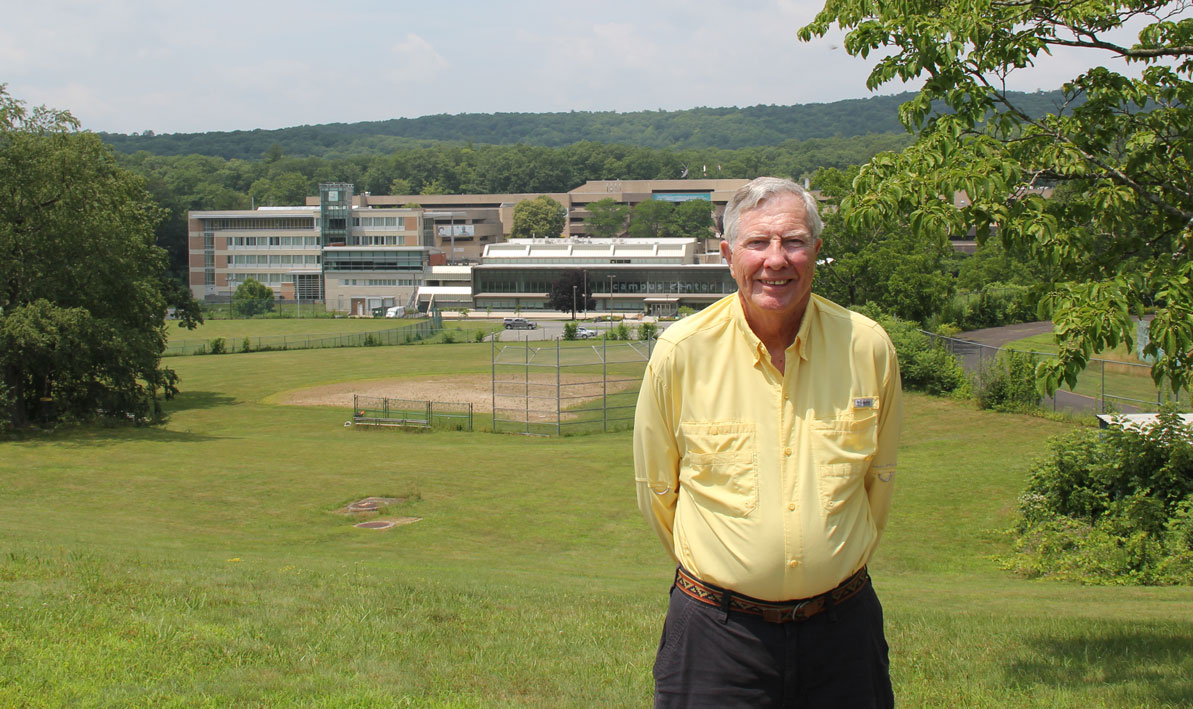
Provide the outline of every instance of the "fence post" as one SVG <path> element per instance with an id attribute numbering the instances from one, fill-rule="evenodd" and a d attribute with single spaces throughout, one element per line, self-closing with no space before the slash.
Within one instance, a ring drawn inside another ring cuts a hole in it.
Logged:
<path id="1" fill-rule="evenodd" d="M 561 394 L 560 390 L 561 384 L 561 359 L 560 340 L 557 336 L 556 341 L 556 401 L 557 423 L 557 436 L 561 435 Z"/>
<path id="2" fill-rule="evenodd" d="M 603 432 L 607 432 L 608 405 L 607 394 L 607 344 L 608 340 L 607 337 L 602 340 L 602 415 L 603 413 L 602 428 Z"/>
<path id="3" fill-rule="evenodd" d="M 496 414 L 496 395 L 495 391 L 496 377 L 496 352 L 495 348 L 496 336 L 495 332 L 491 340 L 491 406 L 492 428 L 494 433 L 498 432 L 498 418 Z"/>
<path id="4" fill-rule="evenodd" d="M 1101 399 L 1099 405 L 1099 413 L 1105 413 L 1105 401 L 1106 393 L 1105 368 L 1106 364 L 1105 360 L 1100 360 L 1101 365 L 1100 370 L 1101 376 L 1100 395 Z"/>
<path id="5" fill-rule="evenodd" d="M 524 418 L 524 432 L 529 435 L 529 357 L 528 334 L 524 338 Z"/>

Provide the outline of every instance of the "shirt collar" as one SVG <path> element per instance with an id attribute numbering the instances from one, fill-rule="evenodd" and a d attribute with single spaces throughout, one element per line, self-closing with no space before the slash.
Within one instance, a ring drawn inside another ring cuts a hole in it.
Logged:
<path id="1" fill-rule="evenodd" d="M 811 323 L 818 315 L 819 305 L 817 295 L 812 295 L 809 301 L 793 344 L 789 346 L 788 351 L 794 350 L 801 360 L 808 361 L 810 349 L 809 341 L 813 328 Z M 736 293 L 733 296 L 732 318 L 739 330 L 750 344 L 754 354 L 756 365 L 768 356 L 765 346 L 750 327 L 746 319 L 740 295 Z"/>

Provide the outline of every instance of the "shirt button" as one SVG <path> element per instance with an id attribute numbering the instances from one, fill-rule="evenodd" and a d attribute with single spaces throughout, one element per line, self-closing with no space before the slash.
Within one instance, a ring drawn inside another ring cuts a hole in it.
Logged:
<path id="1" fill-rule="evenodd" d="M 790 568 L 794 568 L 798 566 L 799 562 L 796 560 L 790 560 L 788 564 Z"/>
<path id="2" fill-rule="evenodd" d="M 787 456 L 791 456 L 792 454 L 792 450 L 790 447 L 786 447 L 784 451 L 784 455 Z"/>
<path id="3" fill-rule="evenodd" d="M 795 503 L 789 503 L 788 505 L 788 509 L 789 511 L 793 511 L 797 508 L 796 507 Z"/>

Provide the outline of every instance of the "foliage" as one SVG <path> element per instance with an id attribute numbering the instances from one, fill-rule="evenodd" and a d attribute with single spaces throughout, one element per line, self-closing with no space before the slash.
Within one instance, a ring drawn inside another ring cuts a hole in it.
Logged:
<path id="1" fill-rule="evenodd" d="M 658 335 L 658 327 L 656 323 L 644 321 L 638 326 L 636 336 L 639 341 L 646 341 L 656 339 Z"/>
<path id="2" fill-rule="evenodd" d="M 1029 287 L 993 282 L 987 284 L 975 293 L 961 293 L 952 298 L 941 312 L 938 319 L 942 322 L 955 324 L 963 331 L 994 327 L 1035 320 L 1038 301 L 1038 290 Z"/>
<path id="3" fill-rule="evenodd" d="M 1132 312 L 1155 303 L 1156 315 L 1150 326 L 1148 354 L 1157 356 L 1152 377 L 1185 388 L 1193 361 L 1193 265 L 1187 255 L 1193 243 L 1193 23 L 1184 0 L 1078 0 L 1066 3 L 989 1 L 942 3 L 925 0 L 878 4 L 862 0 L 828 0 L 814 21 L 799 31 L 802 40 L 825 35 L 834 24 L 846 31 L 845 50 L 853 55 L 881 54 L 867 82 L 871 90 L 894 80 L 924 80 L 919 93 L 900 107 L 901 122 L 918 137 L 903 153 L 878 155 L 863 169 L 854 185 L 858 192 L 841 205 L 852 224 L 869 228 L 904 220 L 916 236 L 941 240 L 973 229 L 982 241 L 995 230 L 1007 251 L 1032 257 L 1046 271 L 1053 287 L 1040 308 L 1053 319 L 1060 348 L 1058 359 L 1040 363 L 1036 375 L 1049 393 L 1065 382 L 1071 386 L 1093 354 L 1134 339 Z M 1091 51 L 1095 66 L 1068 81 L 1053 112 L 1033 115 L 1005 87 L 1017 71 L 1046 63 L 1055 47 Z M 1113 34 L 1132 20 L 1147 20 L 1133 45 L 1116 44 Z M 1133 79 L 1105 67 L 1105 52 L 1143 70 Z M 1043 199 L 1043 191 L 1055 186 L 1057 198 Z M 939 196 L 959 195 L 958 207 Z"/>
<path id="4" fill-rule="evenodd" d="M 0 84 L 0 259 L 0 373 L 7 403 L 0 420 L 16 427 L 35 421 L 102 416 L 139 422 L 157 415 L 158 392 L 169 398 L 176 392 L 174 372 L 159 365 L 166 340 L 165 319 L 167 307 L 177 304 L 185 325 L 195 324 L 189 296 L 176 304 L 177 289 L 167 288 L 163 280 L 166 264 L 165 252 L 154 246 L 154 227 L 160 217 L 139 177 L 118 167 L 110 150 L 93 134 L 78 132 L 78 123 L 69 113 L 41 107 L 29 110 Z"/>
<path id="5" fill-rule="evenodd" d="M 274 293 L 269 287 L 252 278 L 248 278 L 237 287 L 233 295 L 232 310 L 236 317 L 251 317 L 269 312 L 274 309 Z"/>
<path id="6" fill-rule="evenodd" d="M 561 312 L 571 312 L 574 319 L 577 310 L 591 310 L 596 308 L 596 302 L 591 293 L 591 289 L 586 294 L 584 272 L 580 269 L 566 269 L 561 274 L 559 278 L 552 283 L 548 296 L 548 307 Z"/>
<path id="7" fill-rule="evenodd" d="M 566 219 L 566 208 L 547 195 L 541 195 L 533 199 L 520 201 L 514 208 L 513 222 L 511 238 L 529 238 L 558 237 L 562 234 Z"/>
<path id="8" fill-rule="evenodd" d="M 629 236 L 637 238 L 654 238 L 675 236 L 674 217 L 675 203 L 663 200 L 647 199 L 634 206 L 631 213 L 628 231 Z"/>
<path id="9" fill-rule="evenodd" d="M 218 337 L 210 340 L 209 345 L 209 353 L 215 355 L 224 354 L 228 352 L 226 341 L 223 337 Z"/>
<path id="10" fill-rule="evenodd" d="M 695 309 L 689 306 L 680 306 L 677 311 L 677 315 L 681 318 L 686 317 L 695 313 L 696 311 Z"/>
<path id="11" fill-rule="evenodd" d="M 591 236 L 599 238 L 614 238 L 620 236 L 626 227 L 630 209 L 629 205 L 620 203 L 611 198 L 605 198 L 588 204 L 586 208 L 589 213 L 585 223 Z"/>
<path id="12" fill-rule="evenodd" d="M 576 340 L 579 326 L 577 322 L 573 320 L 564 323 L 563 330 L 563 339 L 566 341 L 572 341 Z"/>
<path id="13" fill-rule="evenodd" d="M 997 357 L 989 359 L 983 369 L 978 372 L 974 386 L 974 394 L 980 408 L 1002 411 L 1027 412 L 1038 407 L 1040 399 L 1039 393 L 1034 383 L 1035 357 L 1029 353 L 1009 351 L 1004 351 Z"/>
<path id="14" fill-rule="evenodd" d="M 1034 466 L 1026 489 L 1019 502 L 1018 517 L 1011 532 L 1015 538 L 1014 553 L 1003 560 L 1004 566 L 1027 575 L 1077 580 L 1092 583 L 1193 584 L 1193 433 L 1172 408 L 1160 413 L 1155 423 L 1138 427 L 1122 422 L 1101 431 L 1080 431 L 1052 440 L 1050 455 Z"/>
<path id="15" fill-rule="evenodd" d="M 848 307 L 871 302 L 899 318 L 925 323 L 945 306 L 953 292 L 953 279 L 945 267 L 945 259 L 952 251 L 950 244 L 920 238 L 903 225 L 863 226 L 852 224 L 839 212 L 830 208 L 824 216 L 825 227 L 820 258 L 825 262 L 817 267 L 817 291 L 832 300 Z M 821 169 L 814 175 L 812 184 L 821 190 L 833 207 L 851 193 L 850 183 L 858 170 Z"/>
<path id="16" fill-rule="evenodd" d="M 962 398 L 970 394 L 969 383 L 959 362 L 950 352 L 917 327 L 915 323 L 887 314 L 873 304 L 866 304 L 852 309 L 878 322 L 886 331 L 896 349 L 904 389 L 923 391 L 936 396 L 945 395 Z"/>
<path id="17" fill-rule="evenodd" d="M 830 151 L 881 133 L 890 138 L 899 133 L 898 107 L 907 94 L 792 106 L 704 107 L 677 111 L 518 113 L 441 115 L 348 124 L 309 125 L 280 129 L 150 135 L 100 134 L 115 149 L 130 155 L 139 151 L 162 156 L 200 154 L 240 160 L 257 160 L 275 144 L 284 149 L 275 162 L 325 155 L 386 155 L 432 142 L 454 142 L 474 148 L 491 145 L 540 149 L 544 147 L 560 148 L 577 144 L 619 144 L 629 147 L 692 151 L 691 156 L 678 163 L 663 178 L 678 178 L 684 165 L 693 166 L 690 177 L 729 177 L 730 167 L 721 154 L 707 149 L 738 150 L 752 148 L 762 155 L 766 148 L 797 142 L 831 143 Z M 1017 95 L 1017 99 L 1035 116 L 1048 110 L 1055 100 L 1055 93 Z M 410 189 L 396 189 L 388 194 L 408 194 Z M 608 180 L 625 176 L 610 174 Z"/>
<path id="18" fill-rule="evenodd" d="M 674 234 L 678 236 L 704 239 L 713 236 L 712 231 L 714 226 L 713 217 L 713 206 L 710 201 L 701 199 L 680 201 L 675 207 L 672 218 Z"/>

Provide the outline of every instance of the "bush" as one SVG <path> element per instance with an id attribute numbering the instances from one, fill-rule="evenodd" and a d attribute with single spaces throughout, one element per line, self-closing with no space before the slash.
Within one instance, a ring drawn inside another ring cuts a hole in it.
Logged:
<path id="1" fill-rule="evenodd" d="M 474 342 L 478 343 L 482 343 L 484 341 L 485 333 L 483 330 L 478 330 L 474 332 L 473 338 Z"/>
<path id="2" fill-rule="evenodd" d="M 637 332 L 637 340 L 645 341 L 657 338 L 658 334 L 658 326 L 652 322 L 642 322 L 639 326 Z"/>
<path id="3" fill-rule="evenodd" d="M 1012 529 L 1013 553 L 1000 560 L 1004 567 L 1022 574 L 1109 584 L 1193 584 L 1193 434 L 1172 408 L 1160 413 L 1157 422 L 1144 428 L 1116 426 L 1100 431 L 1080 431 L 1051 441 L 1051 454 L 1033 468 Z"/>
<path id="4" fill-rule="evenodd" d="M 367 333 L 364 338 L 362 344 L 367 347 L 372 346 L 379 346 L 382 344 L 381 340 L 372 333 Z"/>
<path id="5" fill-rule="evenodd" d="M 273 291 L 267 286 L 252 278 L 248 278 L 238 286 L 233 296 L 232 307 L 232 313 L 240 317 L 251 317 L 273 311 L 275 303 Z"/>
<path id="6" fill-rule="evenodd" d="M 1035 385 L 1035 375 L 1036 361 L 1034 356 L 1028 353 L 1013 351 L 1003 351 L 998 358 L 990 359 L 977 376 L 975 386 L 975 394 L 979 408 L 1011 412 L 1021 412 L 1039 408 L 1040 396 Z"/>
<path id="7" fill-rule="evenodd" d="M 565 322 L 563 329 L 563 339 L 567 341 L 573 341 L 577 339 L 578 327 L 578 323 L 574 321 Z"/>
<path id="8" fill-rule="evenodd" d="M 887 315 L 871 304 L 853 308 L 858 312 L 874 319 L 885 329 L 895 346 L 900 366 L 902 384 L 905 389 L 922 391 L 934 395 L 946 395 L 958 397 L 968 396 L 970 391 L 968 380 L 958 360 L 946 349 L 920 330 L 915 323 Z"/>
<path id="9" fill-rule="evenodd" d="M 241 344 L 241 352 L 251 352 L 252 350 L 250 338 L 247 335 L 243 340 Z"/>
<path id="10" fill-rule="evenodd" d="M 959 295 L 944 307 L 939 316 L 939 322 L 953 323 L 963 331 L 993 327 L 1036 320 L 1039 294 L 1029 287 L 999 283 L 991 283 L 976 293 Z"/>
<path id="11" fill-rule="evenodd" d="M 211 354 L 225 354 L 227 351 L 226 342 L 224 338 L 215 338 L 209 341 L 209 350 Z"/>

